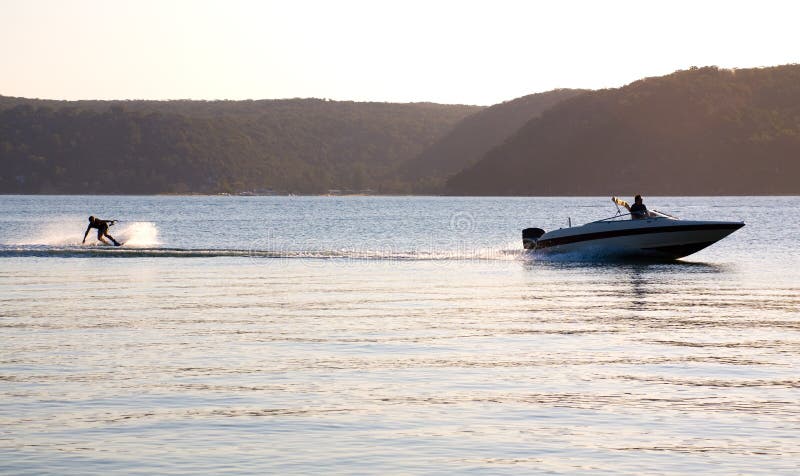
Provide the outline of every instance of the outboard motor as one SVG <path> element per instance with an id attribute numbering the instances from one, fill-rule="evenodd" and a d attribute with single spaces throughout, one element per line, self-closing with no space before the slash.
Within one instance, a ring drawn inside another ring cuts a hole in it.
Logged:
<path id="1" fill-rule="evenodd" d="M 522 231 L 523 245 L 524 249 L 535 249 L 538 239 L 546 232 L 542 229 L 538 228 L 527 228 Z"/>

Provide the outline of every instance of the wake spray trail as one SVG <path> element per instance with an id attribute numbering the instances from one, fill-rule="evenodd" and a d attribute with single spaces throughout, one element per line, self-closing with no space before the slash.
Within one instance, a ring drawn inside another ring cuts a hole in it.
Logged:
<path id="1" fill-rule="evenodd" d="M 71 218 L 50 219 L 46 223 L 38 224 L 24 236 L 9 244 L 19 246 L 27 246 L 31 245 L 38 246 L 63 247 L 103 245 L 97 241 L 97 230 L 92 228 L 87 236 L 85 245 L 82 244 L 83 235 L 86 230 L 87 223 L 85 219 Z M 128 246 L 137 247 L 149 247 L 161 245 L 158 239 L 158 230 L 155 224 L 151 222 L 122 222 L 110 227 L 109 232 L 114 238 Z"/>
<path id="2" fill-rule="evenodd" d="M 139 247 L 149 247 L 156 246 L 161 244 L 158 238 L 158 230 L 154 223 L 150 222 L 124 222 L 110 228 L 110 234 L 126 246 Z"/>

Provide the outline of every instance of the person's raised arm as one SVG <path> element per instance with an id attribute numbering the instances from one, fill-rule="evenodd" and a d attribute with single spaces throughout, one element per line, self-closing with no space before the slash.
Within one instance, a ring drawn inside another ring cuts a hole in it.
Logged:
<path id="1" fill-rule="evenodd" d="M 630 206 L 627 202 L 616 197 L 612 197 L 612 200 L 615 204 L 620 205 L 624 207 L 630 212 Z"/>

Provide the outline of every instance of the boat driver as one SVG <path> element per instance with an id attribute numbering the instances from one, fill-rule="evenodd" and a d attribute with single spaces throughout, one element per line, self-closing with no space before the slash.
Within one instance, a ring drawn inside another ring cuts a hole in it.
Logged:
<path id="1" fill-rule="evenodd" d="M 648 217 L 649 213 L 646 206 L 643 203 L 641 195 L 636 195 L 634 199 L 634 204 L 629 207 L 629 209 L 632 219 L 643 219 Z"/>

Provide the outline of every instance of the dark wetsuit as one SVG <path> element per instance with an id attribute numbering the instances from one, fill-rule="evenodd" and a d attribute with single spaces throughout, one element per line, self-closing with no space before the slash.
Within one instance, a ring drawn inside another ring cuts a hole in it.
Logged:
<path id="1" fill-rule="evenodd" d="M 108 234 L 109 226 L 115 222 L 112 220 L 102 220 L 94 218 L 90 223 L 87 229 L 84 238 L 84 242 L 86 236 L 90 230 L 90 229 L 95 228 L 97 229 L 97 239 L 100 241 L 105 243 L 104 237 L 109 238 L 116 246 L 120 246 L 120 243 L 116 241 L 113 237 Z"/>
<path id="2" fill-rule="evenodd" d="M 642 219 L 648 217 L 648 211 L 646 207 L 643 203 L 635 203 L 629 207 L 630 212 L 633 219 Z"/>

